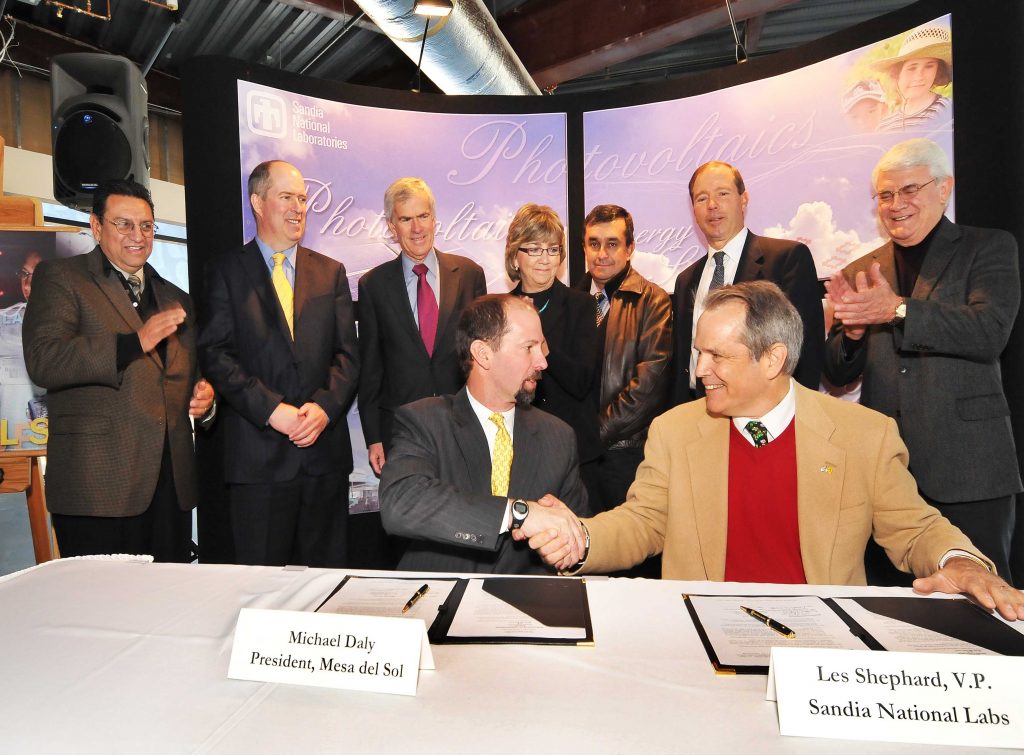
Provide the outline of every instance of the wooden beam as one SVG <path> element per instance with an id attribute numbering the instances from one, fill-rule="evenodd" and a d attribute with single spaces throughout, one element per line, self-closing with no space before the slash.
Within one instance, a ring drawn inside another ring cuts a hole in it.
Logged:
<path id="1" fill-rule="evenodd" d="M 539 86 L 543 88 L 586 75 L 729 25 L 725 0 L 531 0 L 499 19 L 499 27 Z M 733 0 L 732 9 L 737 22 L 756 17 L 792 3 L 797 0 Z"/>

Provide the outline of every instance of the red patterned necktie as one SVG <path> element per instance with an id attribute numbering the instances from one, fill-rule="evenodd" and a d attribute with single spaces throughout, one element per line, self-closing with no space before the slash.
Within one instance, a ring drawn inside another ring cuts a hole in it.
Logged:
<path id="1" fill-rule="evenodd" d="M 426 277 L 428 270 L 426 265 L 420 263 L 413 266 L 413 272 L 418 276 L 417 293 L 417 309 L 419 330 L 428 354 L 432 355 L 435 342 L 438 319 L 438 305 L 433 291 L 427 281 Z"/>

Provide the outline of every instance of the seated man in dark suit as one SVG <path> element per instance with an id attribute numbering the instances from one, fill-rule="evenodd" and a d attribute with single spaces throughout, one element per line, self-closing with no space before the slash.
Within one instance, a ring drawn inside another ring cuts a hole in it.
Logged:
<path id="1" fill-rule="evenodd" d="M 600 573 L 626 568 L 656 553 L 663 553 L 663 577 L 671 579 L 816 584 L 865 584 L 864 550 L 872 535 L 897 567 L 918 577 L 913 586 L 920 592 L 968 593 L 988 609 L 997 608 L 1006 619 L 1024 618 L 1024 596 L 993 573 L 991 563 L 961 532 L 918 495 L 916 483 L 907 468 L 907 452 L 892 419 L 869 409 L 806 389 L 792 378 L 804 331 L 798 313 L 774 283 L 758 281 L 720 288 L 709 295 L 697 329 L 698 373 L 707 391 L 706 398 L 671 409 L 652 424 L 642 464 L 625 503 L 584 522 L 590 537 L 589 552 L 575 570 Z M 560 566 L 576 545 L 544 531 L 530 540 L 550 564 Z"/>
<path id="2" fill-rule="evenodd" d="M 456 351 L 467 372 L 467 384 L 458 394 L 424 399 L 400 408 L 395 415 L 393 448 L 382 471 L 379 502 L 386 531 L 412 540 L 397 566 L 407 570 L 512 573 L 544 573 L 544 566 L 522 539 L 549 529 L 571 543 L 567 559 L 581 557 L 585 541 L 576 515 L 586 513 L 586 494 L 578 473 L 578 459 L 574 431 L 559 419 L 529 405 L 540 373 L 546 366 L 540 320 L 532 304 L 512 295 L 489 295 L 478 298 L 462 312 L 456 334 Z"/>

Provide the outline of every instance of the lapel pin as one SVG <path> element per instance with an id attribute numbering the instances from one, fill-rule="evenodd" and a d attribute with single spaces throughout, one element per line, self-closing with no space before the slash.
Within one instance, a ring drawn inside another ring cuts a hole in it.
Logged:
<path id="1" fill-rule="evenodd" d="M 833 473 L 834 469 L 833 465 L 827 463 L 821 467 L 819 471 L 826 474 L 830 475 Z"/>

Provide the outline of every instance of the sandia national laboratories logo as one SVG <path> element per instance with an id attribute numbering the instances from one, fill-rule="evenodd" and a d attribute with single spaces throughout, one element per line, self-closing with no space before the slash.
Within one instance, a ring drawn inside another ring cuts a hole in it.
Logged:
<path id="1" fill-rule="evenodd" d="M 248 91 L 246 99 L 247 125 L 249 130 L 258 135 L 276 138 L 284 138 L 287 134 L 287 106 L 284 99 L 273 93 L 262 91 Z"/>

